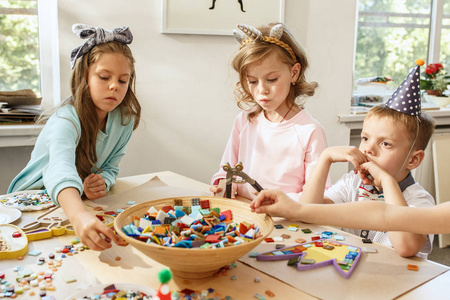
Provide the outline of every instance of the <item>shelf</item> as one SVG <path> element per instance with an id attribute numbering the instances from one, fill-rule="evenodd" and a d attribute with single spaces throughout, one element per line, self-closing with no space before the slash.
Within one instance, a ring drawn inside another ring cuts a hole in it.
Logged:
<path id="1" fill-rule="evenodd" d="M 34 146 L 36 141 L 37 137 L 41 131 L 44 125 L 37 125 L 32 123 L 28 123 L 28 124 L 0 125 L 0 147 L 9 147 L 30 146 Z"/>

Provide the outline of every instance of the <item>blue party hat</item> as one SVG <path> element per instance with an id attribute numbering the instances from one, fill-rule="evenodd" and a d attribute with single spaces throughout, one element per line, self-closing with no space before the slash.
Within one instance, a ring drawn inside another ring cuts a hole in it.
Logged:
<path id="1" fill-rule="evenodd" d="M 418 116 L 421 112 L 421 106 L 420 83 L 420 66 L 424 64 L 423 60 L 418 59 L 415 66 L 408 76 L 397 89 L 388 100 L 385 105 L 392 109 L 408 115 Z"/>

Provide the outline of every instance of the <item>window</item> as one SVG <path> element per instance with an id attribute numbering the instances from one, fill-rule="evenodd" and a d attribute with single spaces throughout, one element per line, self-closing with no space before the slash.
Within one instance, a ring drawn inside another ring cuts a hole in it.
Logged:
<path id="1" fill-rule="evenodd" d="M 32 89 L 38 97 L 43 97 L 43 106 L 52 106 L 58 103 L 60 98 L 59 85 L 59 55 L 57 33 L 57 0 L 0 0 L 0 91 L 10 91 L 24 89 Z"/>
<path id="2" fill-rule="evenodd" d="M 39 97 L 41 94 L 41 83 L 40 74 L 38 18 L 37 1 L 0 1 L 0 38 L 2 42 L 0 44 L 0 89 L 4 91 L 24 89 L 32 89 Z"/>
<path id="3" fill-rule="evenodd" d="M 359 0 L 356 49 L 354 63 L 355 79 L 376 76 L 384 76 L 394 79 L 390 89 L 395 89 L 404 79 L 414 65 L 416 59 L 421 58 L 428 64 L 438 62 L 450 64 L 450 0 Z"/>
<path id="4" fill-rule="evenodd" d="M 443 14 L 442 19 L 442 28 L 440 40 L 441 40 L 440 44 L 440 61 L 444 62 L 449 68 L 450 64 L 450 1 L 446 0 L 443 6 L 443 11 L 442 9 Z M 438 62 L 439 58 L 435 61 Z"/>

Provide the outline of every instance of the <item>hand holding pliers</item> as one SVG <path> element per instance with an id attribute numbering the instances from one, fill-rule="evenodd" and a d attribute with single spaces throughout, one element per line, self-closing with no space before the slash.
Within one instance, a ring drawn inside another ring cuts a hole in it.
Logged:
<path id="1" fill-rule="evenodd" d="M 243 171 L 243 166 L 241 161 L 233 167 L 227 162 L 226 164 L 222 166 L 223 170 L 227 172 L 226 179 L 226 198 L 231 198 L 232 187 L 232 183 L 241 184 L 249 183 L 253 188 L 259 192 L 263 190 L 263 189 L 256 180 L 253 179 Z"/>

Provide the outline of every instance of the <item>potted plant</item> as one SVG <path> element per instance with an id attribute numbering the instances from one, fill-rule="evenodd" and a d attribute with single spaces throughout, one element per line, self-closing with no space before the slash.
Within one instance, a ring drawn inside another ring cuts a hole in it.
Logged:
<path id="1" fill-rule="evenodd" d="M 421 90 L 425 90 L 428 95 L 441 95 L 447 89 L 447 85 L 450 84 L 450 76 L 447 76 L 444 67 L 441 63 L 432 63 L 427 65 L 425 70 L 422 74 L 420 85 Z"/>
<path id="2" fill-rule="evenodd" d="M 441 70 L 435 77 L 436 78 L 431 79 L 434 90 L 436 92 L 436 96 L 443 96 L 443 92 L 447 90 L 448 80 L 447 82 L 446 74 L 445 70 Z"/>
<path id="3" fill-rule="evenodd" d="M 431 80 L 434 88 L 434 91 L 436 91 L 436 95 L 434 96 L 427 96 L 431 101 L 431 102 L 440 107 L 447 107 L 450 103 L 450 97 L 447 96 L 443 94 L 447 89 L 448 81 L 446 74 L 444 70 L 440 72 Z"/>

